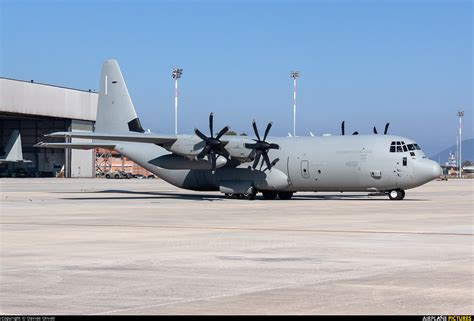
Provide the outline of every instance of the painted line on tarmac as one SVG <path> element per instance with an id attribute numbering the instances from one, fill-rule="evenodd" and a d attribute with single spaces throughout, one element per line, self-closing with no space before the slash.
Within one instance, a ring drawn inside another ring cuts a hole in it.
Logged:
<path id="1" fill-rule="evenodd" d="M 250 231 L 273 232 L 293 232 L 316 233 L 345 233 L 368 234 L 388 234 L 411 235 L 428 235 L 451 236 L 474 236 L 474 233 L 450 233 L 446 232 L 400 231 L 382 231 L 360 230 L 336 230 L 314 229 L 301 229 L 279 228 L 264 228 L 242 227 L 223 227 L 201 226 L 186 226 L 164 225 L 132 225 L 110 224 L 88 224 L 54 223 L 49 223 L 27 222 L 22 223 L 18 222 L 1 222 L 0 225 L 23 225 L 46 226 L 58 226 L 81 227 L 107 227 L 130 228 L 147 228 L 170 229 L 184 229 L 207 230 L 239 231 Z"/>

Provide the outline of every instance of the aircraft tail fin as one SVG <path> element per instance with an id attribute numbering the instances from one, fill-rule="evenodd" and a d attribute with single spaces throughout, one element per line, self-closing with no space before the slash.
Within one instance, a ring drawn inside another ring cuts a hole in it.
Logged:
<path id="1" fill-rule="evenodd" d="M 144 132 L 137 115 L 119 66 L 117 60 L 106 60 L 103 65 L 101 73 L 97 113 L 95 128 L 96 132 L 112 133 L 137 132 Z"/>
<path id="2" fill-rule="evenodd" d="M 22 151 L 21 138 L 19 130 L 13 130 L 11 134 L 10 138 L 5 148 L 5 157 L 2 159 L 9 161 L 19 161 L 23 160 L 23 155 Z"/>

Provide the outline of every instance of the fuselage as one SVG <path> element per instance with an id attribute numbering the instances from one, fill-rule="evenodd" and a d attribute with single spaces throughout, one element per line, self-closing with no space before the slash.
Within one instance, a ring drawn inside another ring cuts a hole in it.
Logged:
<path id="1" fill-rule="evenodd" d="M 292 191 L 338 191 L 381 192 L 397 189 L 410 189 L 424 184 L 441 175 L 441 168 L 437 163 L 428 159 L 414 141 L 403 137 L 388 135 L 353 135 L 347 136 L 297 137 L 272 137 L 267 140 L 279 145 L 281 149 L 268 151 L 269 159 L 276 164 L 269 170 L 264 166 L 251 169 L 252 162 L 244 162 L 237 166 L 231 162 L 213 172 L 209 170 L 187 169 L 171 170 L 153 164 L 160 156 L 172 154 L 165 149 L 157 145 L 141 143 L 118 143 L 116 150 L 149 170 L 164 180 L 181 188 L 204 191 L 222 190 L 227 183 L 238 184 L 253 184 L 258 190 Z M 234 145 L 243 145 L 249 138 L 233 138 Z M 234 143 L 240 139 L 243 143 Z"/>

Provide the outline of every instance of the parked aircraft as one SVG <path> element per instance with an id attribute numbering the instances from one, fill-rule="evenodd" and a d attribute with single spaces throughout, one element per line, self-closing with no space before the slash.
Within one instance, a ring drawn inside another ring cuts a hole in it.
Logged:
<path id="1" fill-rule="evenodd" d="M 262 137 L 255 120 L 252 124 L 256 138 L 227 136 L 228 126 L 216 132 L 213 123 L 213 112 L 209 117 L 209 134 L 204 134 L 200 129 L 195 129 L 195 135 L 166 135 L 144 132 L 130 97 L 117 61 L 108 59 L 102 67 L 96 124 L 94 132 L 58 132 L 46 135 L 52 137 L 67 137 L 93 139 L 92 143 L 37 143 L 38 147 L 89 149 L 98 147 L 114 150 L 131 159 L 164 180 L 178 187 L 200 191 L 220 191 L 230 197 L 254 199 L 259 191 L 265 199 L 290 199 L 294 193 L 299 191 L 364 192 L 387 195 L 392 200 L 402 200 L 405 195 L 405 190 L 422 185 L 441 175 L 442 171 L 437 163 L 428 159 L 416 142 L 411 139 L 387 134 L 388 124 L 384 135 L 375 134 L 367 135 L 356 134 L 344 136 L 344 123 L 341 136 L 273 137 L 268 136 L 273 123 L 268 123 Z"/>
<path id="2" fill-rule="evenodd" d="M 23 157 L 22 147 L 21 140 L 21 136 L 19 130 L 13 130 L 4 151 L 5 152 L 4 156 L 0 160 L 0 164 L 5 163 L 32 162 L 29 160 L 24 160 Z"/>

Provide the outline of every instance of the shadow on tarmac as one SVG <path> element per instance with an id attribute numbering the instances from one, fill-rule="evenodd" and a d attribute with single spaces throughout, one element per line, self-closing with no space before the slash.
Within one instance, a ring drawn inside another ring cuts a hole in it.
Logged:
<path id="1" fill-rule="evenodd" d="M 93 196 L 89 197 L 73 197 L 61 198 L 67 200 L 121 200 L 160 199 L 180 199 L 200 201 L 221 201 L 226 199 L 225 195 L 213 194 L 192 194 L 168 192 L 155 192 L 120 190 L 105 190 L 101 191 L 61 192 L 56 193 L 64 193 L 81 194 L 85 193 L 94 194 L 117 194 L 138 195 L 136 196 L 101 196 L 97 197 Z M 326 201 L 331 200 L 354 201 L 390 201 L 388 197 L 384 196 L 372 196 L 357 194 L 331 195 L 301 195 L 295 194 L 291 200 L 292 201 L 305 200 L 315 200 Z M 411 201 L 430 201 L 426 199 L 406 199 L 402 202 Z M 262 200 L 269 201 L 260 196 L 257 196 L 256 200 Z M 273 201 L 277 201 L 282 202 L 282 200 L 277 199 Z M 245 199 L 240 200 L 245 202 Z"/>

